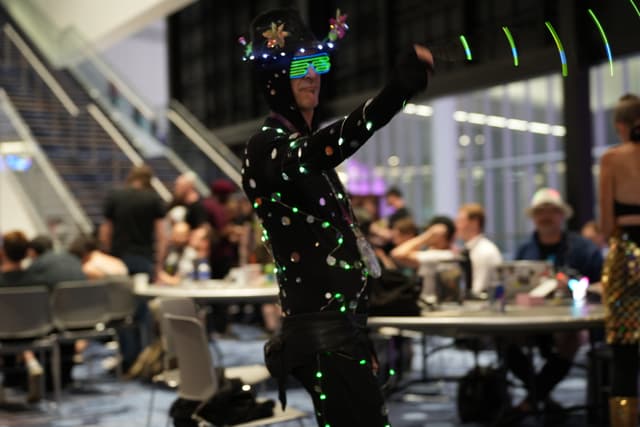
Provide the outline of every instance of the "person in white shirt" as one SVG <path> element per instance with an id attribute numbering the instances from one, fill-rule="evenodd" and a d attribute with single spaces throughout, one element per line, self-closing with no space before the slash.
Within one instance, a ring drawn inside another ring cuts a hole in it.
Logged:
<path id="1" fill-rule="evenodd" d="M 474 203 L 461 205 L 455 221 L 457 235 L 464 243 L 464 248 L 468 251 L 471 263 L 472 277 L 471 293 L 475 296 L 479 296 L 489 288 L 496 267 L 503 262 L 501 253 L 497 246 L 483 234 L 485 221 L 485 211 L 481 205 Z"/>
<path id="2" fill-rule="evenodd" d="M 435 296 L 435 287 L 437 268 L 439 263 L 456 259 L 456 255 L 452 249 L 452 245 L 455 234 L 455 225 L 450 218 L 442 216 L 436 216 L 430 222 L 423 233 L 399 245 L 391 251 L 391 257 L 401 264 L 418 269 L 418 275 L 423 278 L 423 286 L 421 298 L 431 303 Z"/>

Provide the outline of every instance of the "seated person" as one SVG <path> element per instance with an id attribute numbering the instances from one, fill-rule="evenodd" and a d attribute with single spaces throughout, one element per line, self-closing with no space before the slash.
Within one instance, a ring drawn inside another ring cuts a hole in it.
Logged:
<path id="1" fill-rule="evenodd" d="M 417 236 L 418 232 L 418 228 L 410 217 L 401 218 L 395 221 L 390 234 L 391 237 L 392 249 Z M 375 247 L 376 254 L 386 269 L 397 270 L 398 266 L 394 260 L 380 247 Z"/>
<path id="2" fill-rule="evenodd" d="M 179 245 L 183 243 L 183 233 L 186 229 L 178 223 L 173 228 L 172 233 L 173 249 L 170 249 L 168 256 L 177 259 L 165 260 L 165 270 L 159 271 L 158 278 L 161 283 L 172 285 L 179 285 L 184 279 L 201 280 L 211 279 L 210 270 L 211 242 L 213 233 L 210 226 L 204 225 L 193 230 L 190 234 L 188 239 L 188 243 L 181 251 Z"/>
<path id="3" fill-rule="evenodd" d="M 71 244 L 68 251 L 82 261 L 82 270 L 88 279 L 99 279 L 111 276 L 124 276 L 128 275 L 128 270 L 125 264 L 120 259 L 107 254 L 99 250 L 97 240 L 91 237 L 85 236 L 78 236 Z"/>
<path id="4" fill-rule="evenodd" d="M 29 243 L 28 255 L 32 262 L 26 270 L 39 284 L 43 284 L 52 287 L 56 284 L 65 281 L 69 281 L 86 280 L 87 277 L 83 271 L 82 264 L 78 258 L 65 251 L 54 251 L 52 239 L 48 236 L 40 235 L 32 239 Z"/>
<path id="5" fill-rule="evenodd" d="M 183 221 L 184 222 L 177 222 L 172 225 L 169 240 L 169 245 L 167 249 L 167 254 L 163 262 L 162 271 L 170 275 L 175 275 L 178 271 L 180 265 L 180 261 L 186 248 L 188 247 L 191 228 L 188 223 Z"/>
<path id="6" fill-rule="evenodd" d="M 24 234 L 20 231 L 11 231 L 3 235 L 2 239 L 3 243 L 0 252 L 0 286 L 21 286 L 36 285 L 29 273 L 22 268 L 22 263 L 26 257 L 29 242 Z M 43 373 L 43 369 L 39 362 L 31 350 L 22 352 L 22 361 L 27 369 L 29 394 L 27 398 L 29 402 L 34 402 L 40 399 L 42 392 L 40 388 L 40 379 Z M 16 362 L 10 357 L 6 357 L 2 359 L 2 366 L 11 366 Z"/>
<path id="7" fill-rule="evenodd" d="M 395 247 L 391 252 L 391 257 L 400 264 L 418 269 L 418 275 L 423 278 L 422 298 L 429 303 L 435 303 L 437 266 L 440 262 L 456 260 L 456 255 L 452 249 L 455 232 L 455 225 L 450 218 L 442 216 L 436 216 L 430 222 L 423 233 Z"/>
<path id="8" fill-rule="evenodd" d="M 549 188 L 543 188 L 536 192 L 527 211 L 535 226 L 535 230 L 529 240 L 519 247 L 515 260 L 549 260 L 558 272 L 573 270 L 586 277 L 593 283 L 599 281 L 603 262 L 600 251 L 593 243 L 574 233 L 564 230 L 564 221 L 572 215 L 572 208 L 564 202 L 559 192 Z M 506 363 L 508 368 L 522 381 L 529 394 L 515 409 L 514 416 L 522 416 L 533 411 L 540 403 L 557 410 L 559 405 L 550 399 L 550 395 L 555 386 L 568 375 L 575 355 L 580 345 L 580 337 L 578 332 L 564 332 L 530 337 L 538 347 L 546 362 L 542 369 L 536 374 L 530 358 L 525 356 L 520 345 L 513 343 L 507 347 Z M 559 286 L 566 288 L 567 284 L 565 279 Z"/>
<path id="9" fill-rule="evenodd" d="M 496 267 L 502 263 L 502 256 L 496 245 L 484 235 L 485 212 L 482 206 L 471 202 L 460 207 L 456 220 L 456 227 L 457 235 L 464 243 L 464 250 L 467 251 L 471 264 L 470 290 L 474 296 L 479 296 L 488 290 L 491 284 L 492 278 Z"/>

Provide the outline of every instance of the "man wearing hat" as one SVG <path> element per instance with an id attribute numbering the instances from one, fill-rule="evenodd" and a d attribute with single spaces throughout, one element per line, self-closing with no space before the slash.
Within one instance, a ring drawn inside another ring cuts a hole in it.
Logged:
<path id="1" fill-rule="evenodd" d="M 573 213 L 572 207 L 565 203 L 557 190 L 549 188 L 542 188 L 535 193 L 526 212 L 533 222 L 535 229 L 529 240 L 519 247 L 515 260 L 530 260 L 547 261 L 553 264 L 558 275 L 559 286 L 567 286 L 567 275 L 587 276 L 591 284 L 600 281 L 603 259 L 600 251 L 592 242 L 573 232 L 565 230 L 565 222 Z M 545 404 L 547 410 L 560 409 L 549 397 L 552 390 L 568 373 L 580 343 L 578 334 L 573 332 L 542 335 L 531 337 L 540 350 L 541 355 L 546 359 L 546 363 L 537 375 L 530 360 L 518 345 L 511 345 L 507 350 L 507 364 L 512 371 L 525 385 L 529 393 L 516 409 L 523 415 L 532 411 L 540 404 Z"/>
<path id="2" fill-rule="evenodd" d="M 369 280 L 381 273 L 374 253 L 359 229 L 347 194 L 334 169 L 363 145 L 374 132 L 388 123 L 410 98 L 426 88 L 429 72 L 434 64 L 431 52 L 422 46 L 408 46 L 397 69 L 379 94 L 365 102 L 345 117 L 319 130 L 317 108 L 322 75 L 331 70 L 330 53 L 347 29 L 346 16 L 338 12 L 330 21 L 329 34 L 322 40 L 316 39 L 295 10 L 281 9 L 262 13 L 253 21 L 251 43 L 241 40 L 245 47 L 245 59 L 253 64 L 256 81 L 261 87 L 271 111 L 261 130 L 248 141 L 243 162 L 243 187 L 261 220 L 264 228 L 263 241 L 269 244 L 276 266 L 283 316 L 282 332 L 265 345 L 266 362 L 271 372 L 279 381 L 281 403 L 286 405 L 285 382 L 288 373 L 297 378 L 312 397 L 319 426 L 381 427 L 388 425 L 384 401 L 374 375 L 377 365 L 365 332 Z"/>

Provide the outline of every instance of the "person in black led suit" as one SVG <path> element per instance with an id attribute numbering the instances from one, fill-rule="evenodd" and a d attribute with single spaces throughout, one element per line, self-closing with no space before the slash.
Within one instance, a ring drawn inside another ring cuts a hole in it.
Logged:
<path id="1" fill-rule="evenodd" d="M 282 330 L 264 346 L 266 361 L 271 374 L 279 380 L 281 405 L 286 405 L 285 380 L 289 372 L 302 383 L 313 399 L 319 426 L 389 426 L 384 401 L 374 375 L 378 364 L 363 329 L 366 324 L 367 286 L 370 276 L 379 276 L 380 270 L 373 251 L 358 228 L 349 200 L 334 168 L 360 148 L 374 132 L 388 123 L 410 98 L 426 88 L 434 60 L 429 49 L 418 45 L 408 46 L 390 80 L 376 97 L 368 100 L 344 118 L 321 129 L 314 111 L 317 106 L 322 74 L 330 70 L 330 52 L 346 30 L 346 16 L 339 13 L 332 20 L 329 35 L 324 41 L 318 41 L 304 24 L 296 10 L 280 9 L 266 12 L 255 18 L 251 26 L 251 43 L 246 45 L 246 60 L 253 65 L 257 82 L 262 88 L 271 111 L 261 130 L 248 141 L 243 162 L 242 185 L 262 222 L 264 230 L 263 240 L 269 244 L 276 266 L 283 316 Z"/>

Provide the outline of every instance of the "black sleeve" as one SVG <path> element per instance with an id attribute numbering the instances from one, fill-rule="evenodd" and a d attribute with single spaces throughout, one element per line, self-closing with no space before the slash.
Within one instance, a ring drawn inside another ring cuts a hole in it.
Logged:
<path id="1" fill-rule="evenodd" d="M 310 136 L 286 135 L 279 129 L 265 129 L 265 132 L 273 132 L 272 139 L 276 141 L 271 152 L 271 158 L 279 168 L 279 175 L 286 180 L 294 180 L 301 175 L 309 173 L 317 173 L 334 168 L 357 151 L 371 136 L 375 131 L 386 125 L 411 97 L 427 87 L 429 65 L 419 60 L 413 48 L 403 55 L 389 82 L 377 96 L 365 102 L 347 116 L 320 130 Z"/>
<path id="2" fill-rule="evenodd" d="M 109 220 L 113 220 L 115 212 L 114 213 L 115 208 L 114 197 L 114 193 L 113 191 L 108 194 L 103 206 L 103 217 Z"/>

